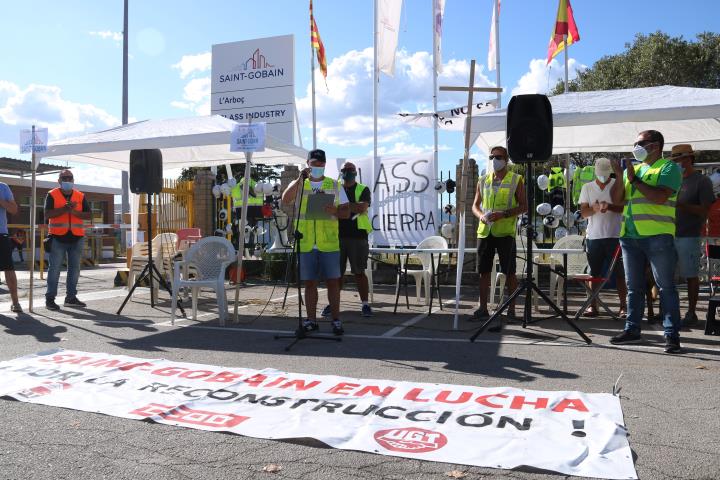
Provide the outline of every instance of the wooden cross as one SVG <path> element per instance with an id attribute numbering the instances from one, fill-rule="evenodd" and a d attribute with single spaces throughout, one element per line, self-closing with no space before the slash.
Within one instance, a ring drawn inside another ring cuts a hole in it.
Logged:
<path id="1" fill-rule="evenodd" d="M 468 91 L 468 102 L 465 125 L 464 154 L 461 170 L 460 188 L 458 192 L 462 195 L 456 196 L 457 209 L 456 207 L 456 218 L 465 214 L 468 183 L 470 138 L 471 130 L 471 123 L 473 100 L 473 92 L 502 92 L 503 89 L 498 87 L 474 87 L 475 60 L 473 59 L 470 66 L 470 72 L 469 87 L 439 86 L 440 91 Z M 456 242 L 459 238 L 459 232 L 456 231 Z"/>

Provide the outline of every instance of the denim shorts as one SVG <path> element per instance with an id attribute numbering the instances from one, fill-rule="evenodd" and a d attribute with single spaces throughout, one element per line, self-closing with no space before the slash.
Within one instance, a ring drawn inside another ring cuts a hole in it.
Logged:
<path id="1" fill-rule="evenodd" d="M 675 237 L 675 245 L 678 256 L 678 275 L 683 278 L 696 278 L 699 276 L 701 256 L 700 246 L 701 242 L 699 237 Z"/>
<path id="2" fill-rule="evenodd" d="M 300 276 L 301 280 L 314 280 L 337 279 L 341 277 L 340 268 L 340 251 L 330 252 L 322 252 L 315 249 L 309 252 L 300 253 Z"/>

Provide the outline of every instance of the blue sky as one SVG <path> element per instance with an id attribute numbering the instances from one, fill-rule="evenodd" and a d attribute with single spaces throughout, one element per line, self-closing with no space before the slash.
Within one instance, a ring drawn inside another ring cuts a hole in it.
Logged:
<path id="1" fill-rule="evenodd" d="M 3 0 L 0 27 L 0 156 L 27 158 L 17 152 L 18 130 L 34 124 L 49 127 L 51 138 L 62 138 L 117 125 L 121 116 L 122 22 L 122 0 L 37 0 L 31 3 Z M 285 34 L 295 34 L 296 95 L 305 147 L 312 143 L 307 92 L 310 77 L 307 0 L 224 1 L 166 0 L 130 0 L 130 73 L 129 110 L 131 119 L 178 117 L 209 112 L 209 54 L 212 44 Z M 362 156 L 372 152 L 372 99 L 368 68 L 371 57 L 373 0 L 314 0 L 315 14 L 331 68 L 328 77 L 329 94 L 318 86 L 319 146 L 332 157 Z M 639 33 L 662 32 L 693 38 L 699 32 L 717 30 L 720 2 L 712 0 L 689 0 L 682 2 L 667 0 L 572 0 L 581 40 L 570 49 L 571 67 L 591 66 L 599 57 L 620 52 Z M 426 151 L 432 147 L 432 130 L 400 126 L 394 116 L 398 109 L 413 111 L 430 109 L 432 96 L 428 74 L 432 37 L 431 0 L 404 0 L 395 78 L 381 77 L 381 152 L 397 154 Z M 545 93 L 562 73 L 562 63 L 547 71 L 544 60 L 558 0 L 503 0 L 501 15 L 501 73 L 505 104 L 513 93 Z M 486 70 L 492 0 L 447 0 L 443 33 L 443 60 L 448 66 L 440 84 L 467 84 L 470 58 L 478 60 L 478 83 L 490 85 L 495 82 L 495 73 Z M 461 155 L 463 141 L 461 132 L 441 132 L 441 169 L 450 169 Z M 79 182 L 119 186 L 119 174 L 88 168 L 76 174 Z M 441 108 L 464 103 L 462 95 L 440 94 Z"/>

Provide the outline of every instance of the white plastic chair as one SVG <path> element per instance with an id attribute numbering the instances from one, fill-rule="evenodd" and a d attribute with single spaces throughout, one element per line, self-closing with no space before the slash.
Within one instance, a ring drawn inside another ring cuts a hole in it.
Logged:
<path id="1" fill-rule="evenodd" d="M 567 255 L 567 270 L 566 275 L 570 278 L 575 276 L 584 275 L 588 266 L 586 254 L 582 253 L 577 254 L 571 254 Z M 550 297 L 555 296 L 557 305 L 561 304 L 565 278 L 551 270 L 550 281 Z M 584 237 L 580 235 L 569 235 L 560 239 L 553 245 L 553 249 L 582 249 L 583 245 Z M 551 258 L 552 266 L 555 268 L 563 266 L 563 255 L 552 253 Z"/>
<path id="2" fill-rule="evenodd" d="M 228 266 L 236 260 L 236 252 L 231 242 L 223 237 L 205 237 L 192 246 L 185 254 L 183 261 L 175 262 L 172 286 L 172 310 L 171 323 L 174 324 L 178 296 L 181 288 L 190 288 L 192 298 L 192 317 L 195 321 L 197 317 L 197 299 L 201 288 L 212 288 L 216 293 L 219 312 L 220 324 L 224 326 L 227 313 L 227 301 L 225 287 L 225 272 Z"/>
<path id="3" fill-rule="evenodd" d="M 438 254 L 432 255 L 433 260 L 431 265 L 431 253 L 415 253 L 410 256 L 420 259 L 422 266 L 422 270 L 407 270 L 408 275 L 412 275 L 415 280 L 416 286 L 416 302 L 420 303 L 420 287 L 424 285 L 424 294 L 425 304 L 428 305 L 430 301 L 431 289 L 431 276 L 433 271 L 437 274 L 442 256 L 442 254 Z M 444 237 L 438 236 L 431 236 L 421 241 L 416 248 L 420 249 L 427 248 L 447 249 L 448 245 L 447 241 Z"/>

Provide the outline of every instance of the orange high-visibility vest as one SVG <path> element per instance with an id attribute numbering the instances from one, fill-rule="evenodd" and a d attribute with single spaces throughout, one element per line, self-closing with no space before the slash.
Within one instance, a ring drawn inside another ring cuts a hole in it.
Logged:
<path id="1" fill-rule="evenodd" d="M 57 217 L 48 219 L 49 229 L 50 234 L 56 236 L 64 236 L 69 231 L 75 236 L 81 237 L 84 236 L 84 227 L 83 220 L 70 212 Z M 53 207 L 54 209 L 63 207 L 66 203 L 66 199 L 60 188 L 55 188 L 48 193 L 53 200 Z M 75 211 L 82 212 L 82 207 L 84 196 L 83 192 L 73 189 L 70 200 L 76 204 L 74 208 Z"/>

